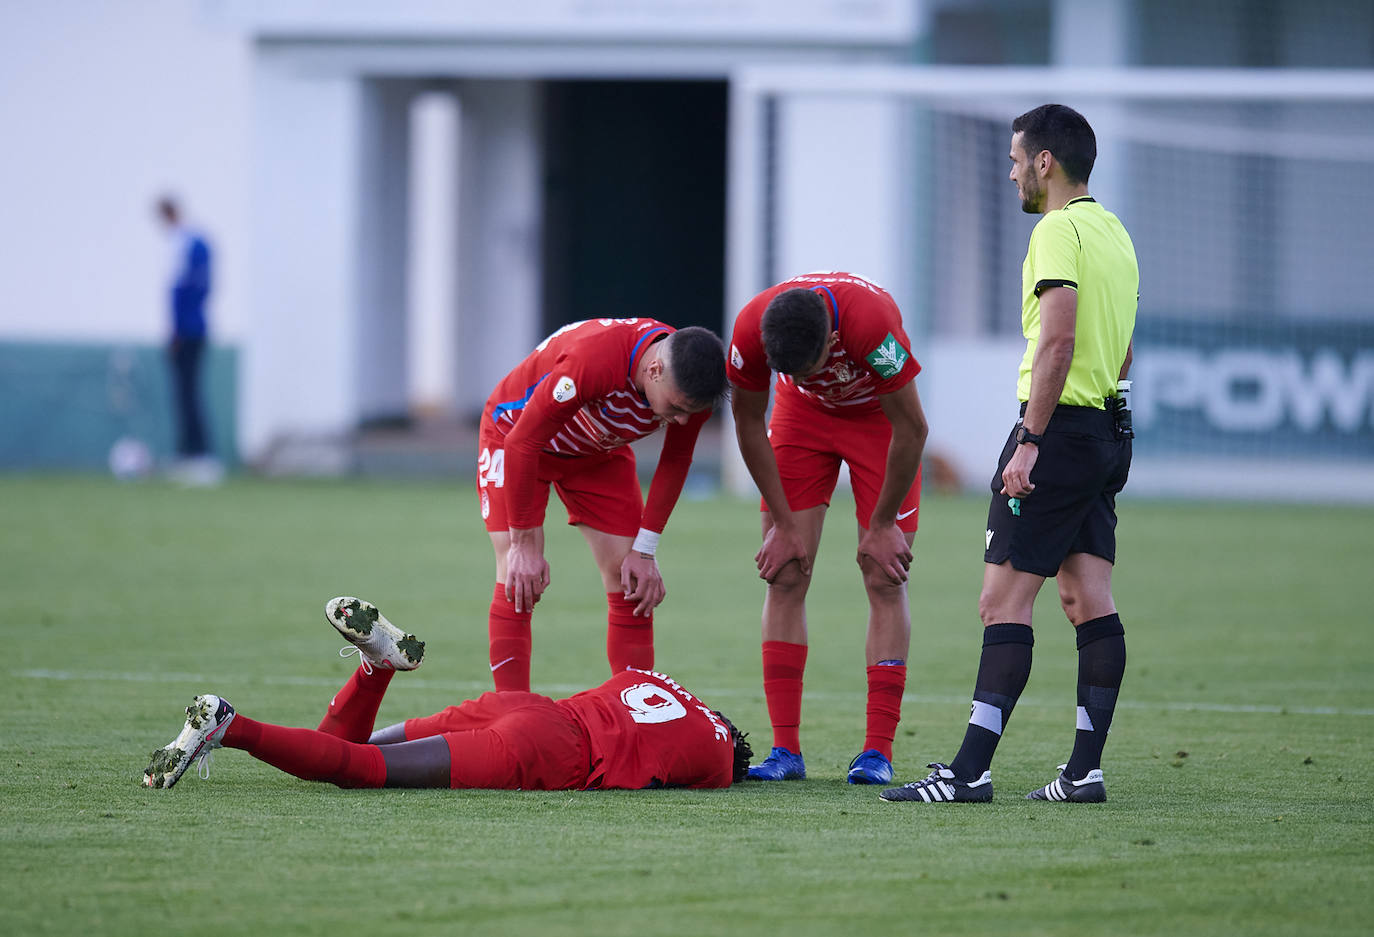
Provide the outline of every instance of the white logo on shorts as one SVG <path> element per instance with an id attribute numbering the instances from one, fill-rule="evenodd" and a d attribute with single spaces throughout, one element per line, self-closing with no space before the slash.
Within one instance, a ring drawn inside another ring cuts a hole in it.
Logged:
<path id="1" fill-rule="evenodd" d="M 571 399 L 576 395 L 576 389 L 575 384 L 571 377 L 565 376 L 558 380 L 553 391 L 553 398 L 560 403 L 566 402 Z"/>
<path id="2" fill-rule="evenodd" d="M 985 536 L 985 550 L 990 548 L 991 541 L 993 537 L 993 531 L 987 528 Z"/>
<path id="3" fill-rule="evenodd" d="M 743 368 L 744 364 L 743 358 L 738 349 L 733 343 L 731 349 L 731 364 L 737 369 Z"/>

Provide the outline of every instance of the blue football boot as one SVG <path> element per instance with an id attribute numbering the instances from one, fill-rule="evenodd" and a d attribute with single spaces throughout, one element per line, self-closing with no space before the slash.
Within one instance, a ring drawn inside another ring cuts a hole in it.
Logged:
<path id="1" fill-rule="evenodd" d="M 749 767 L 747 777 L 750 779 L 772 781 L 803 779 L 807 776 L 803 758 L 800 752 L 794 753 L 783 747 L 773 747 L 769 755 L 762 763 Z"/>
<path id="2" fill-rule="evenodd" d="M 856 756 L 850 763 L 847 780 L 851 784 L 889 784 L 893 777 L 893 769 L 890 760 L 875 749 L 868 749 Z"/>

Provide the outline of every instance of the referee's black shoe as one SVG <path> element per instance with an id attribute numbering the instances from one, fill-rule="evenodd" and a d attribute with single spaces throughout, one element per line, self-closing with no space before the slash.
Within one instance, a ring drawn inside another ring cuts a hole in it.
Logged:
<path id="1" fill-rule="evenodd" d="M 959 781 L 948 766 L 940 763 L 932 763 L 927 766 L 933 769 L 927 778 L 882 791 L 880 795 L 881 799 L 891 802 L 916 801 L 931 803 L 974 802 L 988 802 L 992 800 L 993 790 L 990 771 L 985 771 L 981 777 L 970 782 Z"/>
<path id="2" fill-rule="evenodd" d="M 1100 768 L 1091 770 L 1083 779 L 1075 781 L 1067 778 L 1063 772 L 1067 765 L 1059 765 L 1060 776 L 1045 786 L 1027 794 L 1025 799 L 1060 802 L 1083 803 L 1100 803 L 1106 800 L 1103 774 Z"/>

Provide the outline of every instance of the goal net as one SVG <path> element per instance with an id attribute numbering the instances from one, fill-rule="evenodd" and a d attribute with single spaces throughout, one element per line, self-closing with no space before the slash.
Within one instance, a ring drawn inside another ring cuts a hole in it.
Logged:
<path id="1" fill-rule="evenodd" d="M 1374 498 L 1374 255 L 1374 76 L 1367 72 L 1285 70 L 880 68 L 758 69 L 739 73 L 733 82 L 728 305 L 735 310 L 757 290 L 806 269 L 850 269 L 873 276 L 896 294 L 924 370 L 919 382 L 933 428 L 928 452 L 948 463 L 964 487 L 984 486 L 1015 411 L 1014 374 L 1024 343 L 1020 335 L 1021 267 L 1034 217 L 1023 214 L 1008 174 L 1011 118 L 1043 102 L 1064 102 L 1085 114 L 1098 136 L 1099 153 L 1090 193 L 1120 217 L 1134 240 L 1142 273 L 1132 391 L 1137 433 L 1133 491 L 1299 499 Z"/>

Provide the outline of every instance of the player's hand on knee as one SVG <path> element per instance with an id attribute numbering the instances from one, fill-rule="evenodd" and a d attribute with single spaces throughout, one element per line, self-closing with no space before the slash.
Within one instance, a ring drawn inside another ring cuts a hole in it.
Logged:
<path id="1" fill-rule="evenodd" d="M 862 531 L 855 560 L 867 572 L 866 563 L 871 565 L 878 573 L 894 585 L 908 581 L 910 567 L 914 557 L 905 535 L 895 524 Z"/>
<path id="2" fill-rule="evenodd" d="M 513 552 L 507 569 L 506 590 L 507 600 L 513 602 L 517 614 L 531 611 L 552 580 L 549 566 L 542 556 L 536 558 L 524 557 L 517 558 Z"/>
<path id="3" fill-rule="evenodd" d="M 666 589 L 660 580 L 656 587 L 651 583 L 640 583 L 637 589 L 633 590 L 625 596 L 628 600 L 637 602 L 634 615 L 648 617 L 653 611 L 666 597 Z"/>
<path id="4" fill-rule="evenodd" d="M 646 616 L 666 598 L 666 588 L 662 580 L 661 574 L 654 559 L 637 554 L 632 551 L 622 564 L 621 573 L 622 586 L 626 601 L 636 601 L 635 616 Z"/>
<path id="5" fill-rule="evenodd" d="M 810 577 L 812 570 L 812 558 L 803 539 L 798 534 L 775 525 L 768 530 L 761 546 L 754 558 L 761 578 L 769 583 L 773 582 L 789 562 L 796 561 L 803 576 Z"/>
<path id="6" fill-rule="evenodd" d="M 517 577 L 511 576 L 507 584 L 507 599 L 513 602 L 517 613 L 531 612 L 549 583 L 546 576 L 542 581 L 525 576 Z"/>

